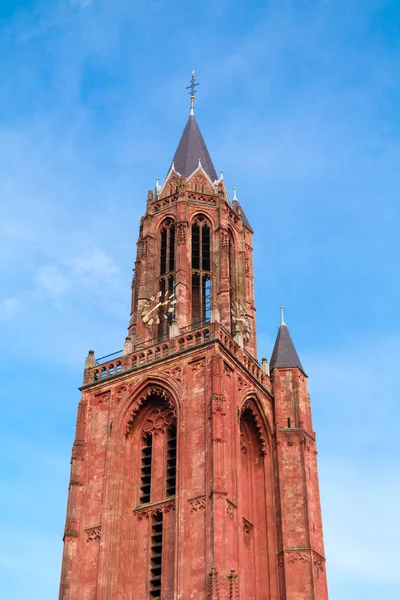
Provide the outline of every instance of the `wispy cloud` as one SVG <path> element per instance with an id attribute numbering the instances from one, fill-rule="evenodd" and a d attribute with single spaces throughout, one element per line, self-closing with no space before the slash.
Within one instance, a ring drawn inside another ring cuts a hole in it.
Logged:
<path id="1" fill-rule="evenodd" d="M 8 321 L 17 315 L 21 311 L 22 307 L 22 302 L 20 298 L 16 296 L 0 300 L 0 321 Z"/>
<path id="2" fill-rule="evenodd" d="M 48 296 L 59 296 L 64 294 L 71 287 L 71 282 L 68 278 L 61 274 L 58 268 L 53 266 L 44 266 L 39 269 L 35 278 L 39 285 L 39 289 L 43 290 Z"/>

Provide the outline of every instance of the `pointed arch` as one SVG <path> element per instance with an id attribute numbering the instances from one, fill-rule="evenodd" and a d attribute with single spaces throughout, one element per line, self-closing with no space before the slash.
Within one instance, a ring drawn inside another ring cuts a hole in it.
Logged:
<path id="1" fill-rule="evenodd" d="M 241 570 L 243 574 L 241 582 L 241 594 L 250 600 L 267 600 L 269 596 L 268 588 L 270 584 L 269 577 L 270 555 L 269 544 L 274 545 L 274 529 L 268 518 L 268 509 L 273 503 L 273 479 L 271 453 L 267 451 L 270 446 L 268 439 L 269 437 L 254 395 L 249 394 L 242 404 L 240 411 L 240 474 L 239 479 L 241 488 L 240 494 L 243 524 L 243 553 L 241 559 Z"/>
<path id="2" fill-rule="evenodd" d="M 174 595 L 174 569 L 176 536 L 175 519 L 175 497 L 177 488 L 178 434 L 178 396 L 171 383 L 152 378 L 142 382 L 135 390 L 130 390 L 125 394 L 119 415 L 119 432 L 122 445 L 119 457 L 121 468 L 117 477 L 124 477 L 122 506 L 133 506 L 133 517 L 130 530 L 123 533 L 125 551 L 129 552 L 132 562 L 130 573 L 121 573 L 121 578 L 130 577 L 132 588 L 140 597 L 147 598 L 169 597 Z M 120 519 L 126 519 L 126 515 L 121 514 Z"/>
<path id="3" fill-rule="evenodd" d="M 192 277 L 192 324 L 196 323 L 200 324 L 209 321 L 211 316 L 211 274 L 212 268 L 211 237 L 211 222 L 204 214 L 200 213 L 193 218 L 191 224 L 191 255 Z"/>

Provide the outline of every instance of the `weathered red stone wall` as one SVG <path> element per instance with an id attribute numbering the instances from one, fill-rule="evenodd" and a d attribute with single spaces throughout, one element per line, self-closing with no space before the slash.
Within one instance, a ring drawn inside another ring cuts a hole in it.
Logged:
<path id="1" fill-rule="evenodd" d="M 72 460 L 59 600 L 150 600 L 152 522 L 161 512 L 163 520 L 161 600 L 327 600 L 327 592 L 315 439 L 306 376 L 298 369 L 275 369 L 271 377 L 255 362 L 256 348 L 254 290 L 251 239 L 252 233 L 242 222 L 240 212 L 231 210 L 222 181 L 216 194 L 205 176 L 199 171 L 194 179 L 176 181 L 174 172 L 156 201 L 150 194 L 145 216 L 141 222 L 128 337 L 123 358 L 96 366 L 92 356 L 85 371 Z M 176 327 L 174 337 L 157 345 L 155 328 L 145 326 L 140 315 L 148 299 L 157 292 L 160 251 L 160 229 L 165 218 L 173 218 L 176 225 Z M 193 218 L 202 212 L 211 224 L 212 276 L 212 324 L 191 332 L 191 250 L 190 229 Z M 166 428 L 154 413 L 177 425 L 177 489 L 175 498 L 166 495 Z M 245 344 L 231 336 L 230 268 L 235 270 L 235 296 L 249 315 L 253 337 Z M 151 430 L 153 444 L 151 502 L 140 503 L 140 470 L 143 435 Z M 234 268 L 229 260 L 229 238 L 235 251 Z"/>

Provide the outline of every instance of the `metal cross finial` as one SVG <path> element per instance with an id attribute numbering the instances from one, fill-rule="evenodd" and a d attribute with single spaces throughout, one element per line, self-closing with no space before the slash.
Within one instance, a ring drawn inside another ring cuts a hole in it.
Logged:
<path id="1" fill-rule="evenodd" d="M 284 306 L 280 306 L 281 316 L 281 325 L 285 325 L 284 316 Z"/>
<path id="2" fill-rule="evenodd" d="M 194 115 L 194 104 L 195 98 L 196 88 L 199 84 L 195 79 L 195 72 L 193 69 L 192 74 L 192 75 L 189 86 L 185 89 L 189 89 L 190 91 L 189 96 L 190 94 L 191 105 L 190 115 Z"/>

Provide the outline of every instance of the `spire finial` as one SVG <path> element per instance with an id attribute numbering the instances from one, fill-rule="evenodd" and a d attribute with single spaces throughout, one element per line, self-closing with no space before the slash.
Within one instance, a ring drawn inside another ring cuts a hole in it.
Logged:
<path id="1" fill-rule="evenodd" d="M 236 191 L 236 187 L 233 187 L 233 200 L 236 201 L 237 201 Z"/>
<path id="2" fill-rule="evenodd" d="M 281 325 L 286 325 L 286 324 L 284 320 L 284 306 L 280 306 L 281 318 Z"/>
<path id="3" fill-rule="evenodd" d="M 194 115 L 194 103 L 195 99 L 196 87 L 200 84 L 196 82 L 195 77 L 195 72 L 193 69 L 192 74 L 192 76 L 188 87 L 186 88 L 190 90 L 189 96 L 190 94 L 191 107 L 190 111 L 190 115 Z"/>

